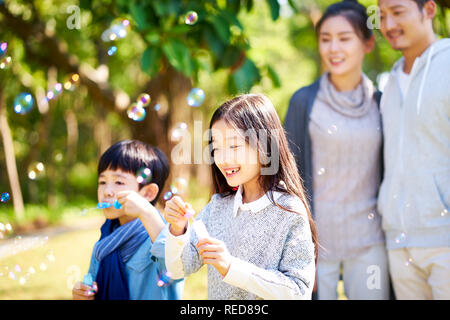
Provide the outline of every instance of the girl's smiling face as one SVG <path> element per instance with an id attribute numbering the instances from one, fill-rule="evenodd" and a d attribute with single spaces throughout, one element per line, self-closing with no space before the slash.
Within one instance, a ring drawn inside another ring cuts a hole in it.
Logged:
<path id="1" fill-rule="evenodd" d="M 119 169 L 115 170 L 108 169 L 104 171 L 99 175 L 98 182 L 98 188 L 97 193 L 99 202 L 103 202 L 112 203 L 117 199 L 117 193 L 121 191 L 134 191 L 139 192 L 139 184 L 136 179 L 134 175 L 128 172 L 125 172 Z M 116 209 L 112 206 L 109 208 L 102 209 L 104 214 L 107 219 L 114 219 L 122 217 L 124 214 L 123 209 Z"/>
<path id="2" fill-rule="evenodd" d="M 215 122 L 212 126 L 212 146 L 214 162 L 226 179 L 227 183 L 232 187 L 236 187 L 258 179 L 261 174 L 261 166 L 256 146 L 250 146 L 244 138 L 243 133 L 229 125 L 226 121 L 221 119 Z"/>

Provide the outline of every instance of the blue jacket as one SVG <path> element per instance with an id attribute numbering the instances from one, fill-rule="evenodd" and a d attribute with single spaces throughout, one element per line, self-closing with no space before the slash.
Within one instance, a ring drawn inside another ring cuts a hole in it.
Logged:
<path id="1" fill-rule="evenodd" d="M 168 229 L 164 228 L 152 244 L 150 237 L 142 244 L 131 258 L 125 263 L 128 280 L 129 291 L 131 300 L 180 300 L 184 289 L 184 279 L 176 280 L 167 286 L 161 287 L 157 285 L 160 275 L 166 272 L 164 255 L 166 238 Z M 100 265 L 100 263 L 94 256 L 95 249 L 99 242 L 97 242 L 92 253 L 89 271 L 93 279 L 95 279 Z"/>

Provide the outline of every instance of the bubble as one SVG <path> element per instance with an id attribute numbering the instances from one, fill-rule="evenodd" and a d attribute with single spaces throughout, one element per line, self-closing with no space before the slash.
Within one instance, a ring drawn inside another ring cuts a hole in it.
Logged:
<path id="1" fill-rule="evenodd" d="M 14 100 L 14 111 L 19 114 L 25 114 L 29 112 L 30 112 L 34 105 L 34 100 L 31 94 L 26 92 L 23 92 L 18 95 Z"/>
<path id="2" fill-rule="evenodd" d="M 150 169 L 148 168 L 142 168 L 138 170 L 136 175 L 136 179 L 139 184 L 146 184 L 150 182 L 152 178 L 152 174 Z"/>
<path id="3" fill-rule="evenodd" d="M 4 55 L 7 51 L 7 43 L 5 42 L 1 42 L 0 45 L 0 57 Z"/>
<path id="4" fill-rule="evenodd" d="M 154 107 L 155 112 L 156 111 L 159 111 L 161 109 L 161 105 L 160 104 L 156 104 Z"/>
<path id="5" fill-rule="evenodd" d="M 179 193 L 183 193 L 186 191 L 188 184 L 186 180 L 186 179 L 179 177 L 175 179 L 174 179 L 170 187 L 172 193 L 174 194 Z"/>
<path id="6" fill-rule="evenodd" d="M 447 215 L 448 214 L 448 210 L 446 209 L 445 209 L 441 211 L 441 216 L 443 217 Z"/>
<path id="7" fill-rule="evenodd" d="M 53 88 L 47 91 L 47 92 L 46 96 L 47 100 L 51 100 L 57 98 L 61 94 L 63 89 L 63 85 L 60 83 L 56 83 Z"/>
<path id="8" fill-rule="evenodd" d="M 42 262 L 39 267 L 41 271 L 46 271 L 47 269 L 47 265 L 43 262 Z"/>
<path id="9" fill-rule="evenodd" d="M 4 70 L 5 69 L 9 68 L 10 64 L 11 64 L 12 60 L 11 56 L 6 56 L 0 59 L 0 69 Z"/>
<path id="10" fill-rule="evenodd" d="M 144 93 L 140 95 L 139 96 L 137 100 L 137 105 L 139 106 L 146 107 L 150 104 L 151 100 L 150 94 Z"/>
<path id="11" fill-rule="evenodd" d="M 323 175 L 325 172 L 325 168 L 320 168 L 317 173 L 319 174 L 317 175 Z"/>
<path id="12" fill-rule="evenodd" d="M 198 14 L 194 11 L 190 11 L 186 13 L 185 18 L 185 24 L 190 25 L 195 25 L 198 20 Z"/>
<path id="13" fill-rule="evenodd" d="M 193 88 L 189 93 L 187 97 L 187 102 L 189 106 L 194 107 L 199 107 L 203 103 L 205 98 L 205 94 L 203 90 L 199 88 Z"/>
<path id="14" fill-rule="evenodd" d="M 1 194 L 0 197 L 0 202 L 5 203 L 10 200 L 10 194 L 7 192 L 5 192 Z M 0 231 L 2 231 L 1 229 Z"/>
<path id="15" fill-rule="evenodd" d="M 114 55 L 117 51 L 117 47 L 116 46 L 112 46 L 108 49 L 107 54 L 110 56 Z"/>
<path id="16" fill-rule="evenodd" d="M 5 229 L 7 233 L 12 233 L 13 231 L 13 229 L 10 223 L 8 223 L 5 225 Z"/>
<path id="17" fill-rule="evenodd" d="M 337 132 L 337 127 L 336 125 L 332 125 L 328 130 L 328 134 L 333 134 Z"/>
<path id="18" fill-rule="evenodd" d="M 49 251 L 46 255 L 46 257 L 48 261 L 53 262 L 55 261 L 55 257 L 54 256 L 53 251 Z"/>
<path id="19" fill-rule="evenodd" d="M 16 276 L 11 270 L 8 274 L 8 275 L 12 280 L 16 280 Z"/>
<path id="20" fill-rule="evenodd" d="M 369 220 L 373 220 L 375 216 L 376 215 L 372 212 L 368 214 L 368 218 Z"/>
<path id="21" fill-rule="evenodd" d="M 177 142 L 181 141 L 182 137 L 184 136 L 187 131 L 187 124 L 185 123 L 178 123 L 171 132 L 170 140 L 173 142 Z"/>
<path id="22" fill-rule="evenodd" d="M 123 39 L 127 34 L 127 30 L 125 26 L 121 23 L 113 23 L 110 28 L 110 30 L 116 37 L 113 39 L 111 40 L 119 39 Z"/>
<path id="23" fill-rule="evenodd" d="M 413 261 L 413 260 L 414 259 L 410 258 L 405 262 L 405 266 L 409 266 Z"/>
<path id="24" fill-rule="evenodd" d="M 31 267 L 28 269 L 28 273 L 31 274 L 35 274 L 36 272 L 37 271 L 33 268 L 35 267 Z"/>
<path id="25" fill-rule="evenodd" d="M 39 179 L 43 177 L 45 173 L 45 167 L 43 163 L 41 162 L 37 162 L 30 165 L 30 166 L 28 170 L 28 175 L 29 179 L 34 180 L 35 180 Z"/>
<path id="26" fill-rule="evenodd" d="M 20 266 L 16 264 L 15 267 L 16 272 L 20 273 L 22 271 Z"/>
<path id="27" fill-rule="evenodd" d="M 170 200 L 173 196 L 173 193 L 171 191 L 167 191 L 163 196 L 163 199 L 166 201 Z"/>
<path id="28" fill-rule="evenodd" d="M 404 241 L 405 241 L 406 237 L 406 234 L 402 232 L 402 233 L 395 238 L 394 241 L 398 244 Z"/>
<path id="29" fill-rule="evenodd" d="M 27 281 L 28 280 L 24 277 L 20 277 L 19 280 L 19 284 L 21 285 L 25 285 Z"/>
<path id="30" fill-rule="evenodd" d="M 157 284 L 160 287 L 164 287 L 170 285 L 172 281 L 172 274 L 168 271 L 164 272 L 159 276 L 159 278 Z"/>
<path id="31" fill-rule="evenodd" d="M 79 83 L 80 79 L 79 75 L 75 73 L 73 75 L 67 76 L 64 82 L 64 88 L 69 91 L 74 91 L 74 90 Z"/>
<path id="32" fill-rule="evenodd" d="M 127 110 L 127 114 L 129 118 L 135 121 L 142 121 L 144 120 L 146 116 L 146 112 L 144 108 L 143 107 L 138 105 L 136 103 L 132 103 Z"/>

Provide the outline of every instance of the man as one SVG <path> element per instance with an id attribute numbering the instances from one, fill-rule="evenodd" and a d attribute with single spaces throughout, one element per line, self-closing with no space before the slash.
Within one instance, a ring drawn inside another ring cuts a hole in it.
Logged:
<path id="1" fill-rule="evenodd" d="M 450 299 L 450 207 L 450 39 L 438 40 L 433 31 L 432 23 L 436 10 L 436 3 L 431 0 L 379 0 L 380 14 L 380 28 L 382 33 L 393 48 L 402 52 L 402 58 L 396 62 L 391 72 L 381 100 L 381 107 L 383 126 L 385 172 L 378 199 L 378 209 L 383 219 L 382 224 L 386 238 L 391 276 L 397 299 Z"/>

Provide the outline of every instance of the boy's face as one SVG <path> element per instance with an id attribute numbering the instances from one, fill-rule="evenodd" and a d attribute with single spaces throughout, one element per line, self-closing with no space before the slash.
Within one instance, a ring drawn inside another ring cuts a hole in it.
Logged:
<path id="1" fill-rule="evenodd" d="M 113 170 L 108 169 L 100 174 L 98 180 L 98 188 L 97 192 L 98 198 L 98 202 L 102 202 L 113 203 L 117 198 L 117 193 L 121 191 L 134 191 L 139 193 L 139 184 L 136 179 L 136 176 L 128 172 L 125 172 L 119 169 Z M 110 208 L 102 209 L 104 214 L 107 219 L 115 219 L 121 217 L 125 214 L 123 209 L 115 209 L 112 205 Z"/>
<path id="2" fill-rule="evenodd" d="M 379 0 L 380 14 L 380 30 L 393 49 L 403 51 L 408 49 L 422 42 L 422 41 L 431 27 L 432 30 L 433 7 L 433 3 L 430 2 L 425 5 L 424 10 L 421 11 L 417 4 L 412 0 Z"/>

